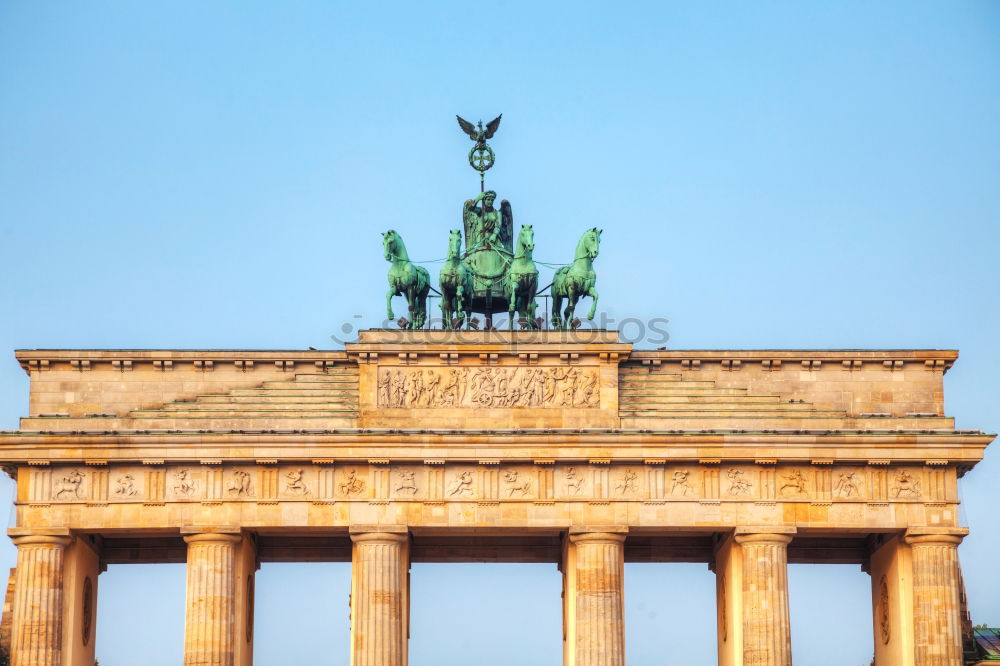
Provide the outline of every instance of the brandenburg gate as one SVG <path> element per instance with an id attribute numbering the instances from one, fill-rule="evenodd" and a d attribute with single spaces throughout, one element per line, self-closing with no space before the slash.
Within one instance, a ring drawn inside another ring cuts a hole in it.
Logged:
<path id="1" fill-rule="evenodd" d="M 787 563 L 859 563 L 870 576 L 875 662 L 880 666 L 960 666 L 963 593 L 957 549 L 967 531 L 959 522 L 958 480 L 978 462 L 993 435 L 957 429 L 943 410 L 943 377 L 958 353 L 943 350 L 639 351 L 611 331 L 363 330 L 358 341 L 334 351 L 20 350 L 15 356 L 30 377 L 30 410 L 17 431 L 0 433 L 0 463 L 17 482 L 16 523 L 8 532 L 19 550 L 13 593 L 12 657 L 14 666 L 93 666 L 99 574 L 108 563 L 187 562 L 185 665 L 251 666 L 255 572 L 262 561 L 351 561 L 352 568 L 350 661 L 353 666 L 404 666 L 407 662 L 410 563 L 431 561 L 552 562 L 563 572 L 564 666 L 624 665 L 623 564 L 630 561 L 705 562 L 716 574 L 718 660 L 723 666 L 791 665 Z"/>

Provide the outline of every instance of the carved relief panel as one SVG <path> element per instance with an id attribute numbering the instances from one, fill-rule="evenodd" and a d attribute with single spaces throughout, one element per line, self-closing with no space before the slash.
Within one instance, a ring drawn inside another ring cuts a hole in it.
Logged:
<path id="1" fill-rule="evenodd" d="M 279 467 L 277 477 L 277 494 L 280 499 L 306 499 L 319 497 L 318 470 L 312 465 L 292 465 Z"/>
<path id="2" fill-rule="evenodd" d="M 110 469 L 108 498 L 112 501 L 138 501 L 147 499 L 148 495 L 145 488 L 147 479 L 144 469 L 137 467 L 115 466 Z"/>
<path id="3" fill-rule="evenodd" d="M 864 469 L 859 467 L 855 468 L 847 467 L 849 468 L 837 468 L 833 470 L 832 477 L 833 488 L 832 489 L 832 497 L 836 500 L 852 500 L 857 501 L 866 499 L 867 494 L 866 489 Z"/>
<path id="4" fill-rule="evenodd" d="M 756 480 L 754 470 L 751 468 L 736 466 L 722 468 L 720 478 L 720 489 L 723 497 L 730 498 L 752 499 L 757 496 Z"/>
<path id="5" fill-rule="evenodd" d="M 422 499 L 427 496 L 426 472 L 423 468 L 416 466 L 401 466 L 392 468 L 390 475 L 390 483 L 391 497 L 398 499 Z"/>
<path id="6" fill-rule="evenodd" d="M 530 466 L 518 467 L 505 467 L 501 470 L 499 494 L 499 499 L 535 499 L 538 495 L 538 486 L 535 471 Z"/>
<path id="7" fill-rule="evenodd" d="M 439 408 L 462 407 L 497 408 L 532 407 L 557 408 L 596 408 L 600 405 L 599 370 L 595 367 L 566 366 L 552 367 L 523 366 L 517 367 L 480 366 L 476 367 L 380 367 L 378 375 L 377 400 L 378 407 L 401 408 Z"/>
<path id="8" fill-rule="evenodd" d="M 200 500 L 205 498 L 206 480 L 206 470 L 199 466 L 189 465 L 185 466 L 172 466 L 167 469 L 166 478 L 166 497 L 168 501 L 179 501 Z"/>
<path id="9" fill-rule="evenodd" d="M 693 469 L 684 467 L 671 469 L 668 479 L 667 488 L 667 496 L 674 498 L 694 498 L 699 497 L 699 488 L 697 487 L 696 476 Z"/>
<path id="10" fill-rule="evenodd" d="M 51 494 L 50 499 L 57 501 L 64 501 L 75 502 L 88 500 L 90 496 L 91 482 L 89 470 L 77 468 L 54 468 L 51 473 Z"/>
<path id="11" fill-rule="evenodd" d="M 445 471 L 444 495 L 442 499 L 447 500 L 475 500 L 481 498 L 481 490 L 477 485 L 477 469 L 472 466 L 449 466 Z"/>
<path id="12" fill-rule="evenodd" d="M 555 470 L 556 488 L 556 496 L 565 499 L 580 499 L 591 497 L 593 493 L 593 486 L 589 466 L 585 464 L 579 465 L 561 465 Z"/>
<path id="13" fill-rule="evenodd" d="M 334 496 L 339 499 L 357 499 L 368 498 L 372 496 L 372 486 L 368 465 L 338 465 L 334 474 L 336 486 Z"/>

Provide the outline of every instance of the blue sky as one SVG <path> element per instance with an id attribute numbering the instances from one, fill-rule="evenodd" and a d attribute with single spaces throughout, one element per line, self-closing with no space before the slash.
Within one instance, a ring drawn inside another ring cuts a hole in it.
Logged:
<path id="1" fill-rule="evenodd" d="M 537 259 L 566 263 L 583 229 L 604 228 L 597 268 L 602 311 L 611 319 L 666 317 L 673 348 L 958 348 L 963 356 L 946 378 L 947 411 L 964 427 L 996 432 L 998 241 L 1000 157 L 1000 5 L 993 2 L 399 3 L 144 2 L 54 3 L 0 0 L 0 359 L 0 427 L 13 428 L 27 409 L 27 380 L 9 352 L 20 347 L 329 348 L 342 325 L 377 325 L 383 316 L 386 268 L 377 232 L 395 228 L 417 260 L 442 257 L 463 201 L 479 189 L 453 114 L 477 120 L 504 114 L 488 185 L 512 202 L 516 224 L 534 224 Z M 485 623 L 503 627 L 509 637 L 479 663 L 549 665 L 559 658 L 555 567 L 421 567 L 414 569 L 414 613 L 413 666 L 467 664 L 467 650 L 497 643 Z M 259 576 L 258 664 L 346 664 L 345 570 L 341 567 L 265 565 Z M 628 570 L 629 666 L 714 664 L 710 573 L 702 567 L 633 565 Z M 177 664 L 181 641 L 182 573 L 113 566 L 102 578 L 98 654 L 103 666 L 129 665 L 152 644 L 143 664 Z M 841 666 L 871 659 L 867 577 L 855 567 L 791 567 L 795 664 Z M 975 622 L 1000 623 L 1000 584 L 991 555 L 999 549 L 995 452 L 963 480 L 964 515 L 973 532 L 961 550 Z M 136 614 L 135 592 L 164 604 Z M 304 628 L 311 614 L 332 631 L 311 636 Z M 13 564 L 13 550 L 4 543 L 0 559 Z"/>

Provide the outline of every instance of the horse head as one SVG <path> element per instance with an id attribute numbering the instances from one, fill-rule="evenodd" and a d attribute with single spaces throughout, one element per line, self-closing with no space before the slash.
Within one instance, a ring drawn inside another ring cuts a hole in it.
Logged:
<path id="1" fill-rule="evenodd" d="M 533 225 L 522 225 L 517 241 L 517 255 L 529 254 L 534 250 L 533 229 Z"/>
<path id="2" fill-rule="evenodd" d="M 602 231 L 595 227 L 585 231 L 578 245 L 577 258 L 587 258 L 593 260 L 598 256 L 600 243 L 600 238 Z"/>
<path id="3" fill-rule="evenodd" d="M 393 230 L 389 230 L 386 232 L 382 233 L 383 240 L 384 256 L 386 260 L 391 262 L 405 257 L 405 248 L 401 254 L 402 243 L 401 239 L 397 232 Z"/>
<path id="4" fill-rule="evenodd" d="M 459 257 L 461 253 L 461 248 L 462 236 L 460 230 L 449 230 L 449 237 L 447 257 L 449 259 L 454 259 Z"/>

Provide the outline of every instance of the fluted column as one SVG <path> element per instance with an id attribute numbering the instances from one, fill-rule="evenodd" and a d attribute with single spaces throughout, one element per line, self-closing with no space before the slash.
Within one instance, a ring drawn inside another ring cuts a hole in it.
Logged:
<path id="1" fill-rule="evenodd" d="M 15 577 L 15 597 L 13 609 L 11 666 L 60 666 L 63 662 L 63 598 L 64 552 L 73 539 L 67 536 L 51 536 L 33 535 L 12 538 L 18 549 L 17 566 Z"/>
<path id="2" fill-rule="evenodd" d="M 567 652 L 564 662 L 569 666 L 624 666 L 623 570 L 625 533 L 619 532 L 588 532 L 570 532 L 564 571 L 566 575 L 567 637 L 565 648 Z"/>
<path id="3" fill-rule="evenodd" d="M 187 545 L 187 588 L 184 666 L 234 666 L 235 654 L 235 611 L 236 579 L 235 572 L 236 550 L 242 538 L 234 534 L 204 533 L 184 536 Z"/>
<path id="4" fill-rule="evenodd" d="M 408 537 L 406 533 L 382 531 L 351 532 L 353 542 L 351 615 L 351 666 L 405 666 L 407 662 L 407 631 L 406 627 L 408 572 Z"/>
<path id="5" fill-rule="evenodd" d="M 743 648 L 743 666 L 791 666 L 790 620 L 788 604 L 787 563 L 787 547 L 792 538 L 790 534 L 782 533 L 763 532 L 759 533 L 736 533 L 735 540 L 742 548 Z"/>
<path id="6" fill-rule="evenodd" d="M 959 568 L 957 548 L 963 536 L 955 534 L 921 534 L 911 530 L 904 539 L 911 548 L 913 579 L 914 644 L 915 663 L 921 666 L 960 666 L 963 662 L 960 616 Z"/>

